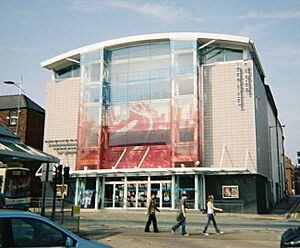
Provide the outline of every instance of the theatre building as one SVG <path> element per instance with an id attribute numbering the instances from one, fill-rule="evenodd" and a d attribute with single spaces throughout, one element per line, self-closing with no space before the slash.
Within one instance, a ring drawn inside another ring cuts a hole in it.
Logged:
<path id="1" fill-rule="evenodd" d="M 183 191 L 187 191 L 190 209 L 202 209 L 208 194 L 214 194 L 217 205 L 231 212 L 263 213 L 282 198 L 285 189 L 283 133 L 277 110 L 270 88 L 265 82 L 265 75 L 253 42 L 248 37 L 202 33 L 162 33 L 134 36 L 101 42 L 67 52 L 42 62 L 41 66 L 51 71 L 52 77 L 47 85 L 45 140 L 44 151 L 60 158 L 63 165 L 71 167 L 72 177 L 76 178 L 74 202 L 94 209 L 107 208 L 136 209 L 145 207 L 147 198 L 152 192 L 156 192 L 159 207 L 163 209 L 175 209 Z"/>

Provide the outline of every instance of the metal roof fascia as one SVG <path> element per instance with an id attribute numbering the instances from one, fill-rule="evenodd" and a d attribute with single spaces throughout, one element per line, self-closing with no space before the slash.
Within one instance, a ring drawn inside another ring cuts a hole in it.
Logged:
<path id="1" fill-rule="evenodd" d="M 249 171 L 247 169 L 243 167 L 229 168 L 220 168 L 202 167 L 198 168 L 194 167 L 189 167 L 191 168 L 184 168 L 186 169 L 178 168 L 160 168 L 154 169 L 150 168 L 136 169 L 118 169 L 88 170 L 74 170 L 71 175 L 77 176 L 81 176 L 93 174 L 94 175 L 104 175 L 120 173 L 126 174 L 135 173 L 147 173 L 166 172 L 171 174 L 173 173 L 177 174 L 184 173 L 206 172 L 240 172 L 245 171 L 245 172 Z"/>
<path id="2" fill-rule="evenodd" d="M 256 61 L 258 66 L 259 66 L 258 70 L 262 72 L 263 77 L 265 78 L 265 73 L 261 62 L 259 58 L 258 53 L 253 41 L 251 39 L 249 42 L 251 48 L 252 48 L 254 56 L 253 60 L 255 60 Z"/>
<path id="3" fill-rule="evenodd" d="M 14 151 L 0 150 L 0 159 L 3 155 L 4 157 L 4 158 L 0 160 L 5 162 L 10 161 L 28 161 L 45 162 L 59 162 L 59 159 L 56 158 L 52 156 L 43 157 L 34 155 L 28 153 L 18 152 Z"/>
<path id="4" fill-rule="evenodd" d="M 179 40 L 202 39 L 214 39 L 219 40 L 239 42 L 249 44 L 250 39 L 247 37 L 223 34 L 194 32 L 179 32 L 177 33 L 168 33 L 146 34 L 142 35 L 132 36 L 105 41 L 86 46 L 72 50 L 49 59 L 41 62 L 41 67 L 51 69 L 51 65 L 64 59 L 74 57 L 74 56 L 89 52 L 106 47 L 114 46 L 122 44 L 151 40 L 167 39 L 174 40 Z"/>

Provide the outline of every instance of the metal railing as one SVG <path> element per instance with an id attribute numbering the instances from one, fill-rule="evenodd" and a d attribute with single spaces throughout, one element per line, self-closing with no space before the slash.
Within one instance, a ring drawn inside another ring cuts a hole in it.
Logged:
<path id="1" fill-rule="evenodd" d="M 221 208 L 222 208 L 224 212 L 229 213 L 244 213 L 244 201 L 215 201 L 214 204 L 216 207 Z"/>

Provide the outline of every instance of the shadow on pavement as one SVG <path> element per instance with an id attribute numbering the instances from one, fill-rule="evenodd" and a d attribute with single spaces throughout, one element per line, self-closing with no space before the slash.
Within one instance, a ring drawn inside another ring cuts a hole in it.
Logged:
<path id="1" fill-rule="evenodd" d="M 271 214 L 288 214 L 293 212 L 296 211 L 300 204 L 300 196 L 297 195 L 297 196 L 287 198 L 276 204 L 274 208 L 270 209 L 269 212 Z"/>
<path id="2" fill-rule="evenodd" d="M 109 229 L 104 229 L 100 228 L 102 229 L 93 229 L 93 231 L 89 230 L 80 230 L 80 232 L 75 234 L 81 237 L 87 239 L 93 239 L 97 240 L 102 239 L 109 237 L 110 237 L 121 234 L 123 232 L 117 231 L 116 231 Z"/>

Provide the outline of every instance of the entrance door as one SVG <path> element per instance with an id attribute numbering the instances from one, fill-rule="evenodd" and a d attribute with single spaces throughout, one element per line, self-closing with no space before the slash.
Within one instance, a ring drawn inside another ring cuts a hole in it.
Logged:
<path id="1" fill-rule="evenodd" d="M 106 184 L 105 187 L 104 205 L 104 207 L 113 207 L 113 185 L 111 184 Z"/>
<path id="2" fill-rule="evenodd" d="M 154 192 L 156 195 L 156 206 L 161 207 L 161 184 L 159 183 L 151 183 L 151 196 Z"/>
<path id="3" fill-rule="evenodd" d="M 114 207 L 123 207 L 124 203 L 124 184 L 115 184 L 115 194 L 114 194 L 115 196 Z"/>

